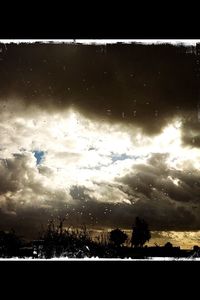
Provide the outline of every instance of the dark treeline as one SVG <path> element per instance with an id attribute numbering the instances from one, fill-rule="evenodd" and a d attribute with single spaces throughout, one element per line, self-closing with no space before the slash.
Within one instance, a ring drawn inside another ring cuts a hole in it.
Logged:
<path id="1" fill-rule="evenodd" d="M 118 228 L 110 231 L 107 239 L 94 241 L 85 226 L 80 229 L 65 229 L 63 225 L 65 220 L 64 218 L 58 218 L 57 222 L 50 220 L 46 229 L 39 235 L 37 240 L 27 241 L 17 235 L 13 229 L 8 232 L 0 231 L 0 258 L 12 258 L 16 257 L 23 258 L 33 258 L 46 259 L 63 257 L 72 258 L 90 258 L 94 257 L 105 258 L 126 258 L 141 259 L 152 257 L 200 257 L 200 249 L 198 246 L 194 246 L 192 250 L 181 250 L 180 247 L 174 247 L 169 241 L 162 247 L 156 245 L 155 247 L 147 247 L 146 243 L 151 239 L 151 233 L 147 224 L 144 220 L 137 217 L 132 228 L 132 233 L 130 241 L 127 234 Z"/>

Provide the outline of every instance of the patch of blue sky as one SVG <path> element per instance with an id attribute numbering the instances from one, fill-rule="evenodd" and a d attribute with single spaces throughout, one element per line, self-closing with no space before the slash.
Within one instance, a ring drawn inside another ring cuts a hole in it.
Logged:
<path id="1" fill-rule="evenodd" d="M 41 164 L 42 161 L 44 157 L 45 153 L 44 151 L 37 150 L 33 151 L 33 152 L 36 159 L 36 163 L 37 165 Z"/>
<path id="2" fill-rule="evenodd" d="M 113 163 L 119 160 L 134 159 L 136 159 L 140 157 L 138 156 L 130 155 L 124 154 L 126 153 L 120 154 L 115 154 L 113 153 L 111 157 Z"/>

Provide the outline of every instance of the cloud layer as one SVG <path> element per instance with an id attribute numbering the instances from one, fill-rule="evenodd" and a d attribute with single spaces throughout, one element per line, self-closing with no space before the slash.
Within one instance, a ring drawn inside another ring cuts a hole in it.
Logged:
<path id="1" fill-rule="evenodd" d="M 194 47 L 189 53 L 188 48 L 165 45 L 151 46 L 122 44 L 102 46 L 40 44 L 24 45 L 11 44 L 6 47 L 2 44 L 0 71 L 0 199 L 1 227 L 17 227 L 29 231 L 36 229 L 45 224 L 51 216 L 66 215 L 66 224 L 77 226 L 85 223 L 89 226 L 130 228 L 136 216 L 145 217 L 153 230 L 192 230 L 200 228 L 199 214 L 200 166 L 198 104 L 198 82 L 196 64 L 197 57 Z"/>
<path id="2" fill-rule="evenodd" d="M 0 82 L 0 99 L 6 99 L 17 96 L 28 105 L 37 105 L 51 111 L 59 111 L 72 106 L 82 113 L 95 119 L 126 123 L 135 124 L 149 134 L 158 133 L 172 117 L 179 115 L 184 116 L 187 123 L 194 115 L 197 121 L 199 77 L 197 50 L 195 46 L 187 47 L 182 46 L 166 45 L 117 44 L 104 46 L 100 45 L 64 44 L 36 44 L 18 44 L 1 45 Z"/>

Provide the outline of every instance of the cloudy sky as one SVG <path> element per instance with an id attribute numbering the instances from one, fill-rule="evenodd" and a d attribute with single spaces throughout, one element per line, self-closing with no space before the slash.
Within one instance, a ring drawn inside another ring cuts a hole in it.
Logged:
<path id="1" fill-rule="evenodd" d="M 7 44 L 1 43 L 0 49 L 0 228 L 7 229 L 13 227 L 26 235 L 39 230 L 52 217 L 65 216 L 67 226 L 80 226 L 84 224 L 94 228 L 110 228 L 117 227 L 130 229 L 136 216 L 145 217 L 152 230 L 167 231 L 194 231 L 200 229 L 200 125 L 199 66 L 198 47 L 166 44 L 152 45 L 117 43 L 119 44 L 95 45 L 52 43 Z"/>

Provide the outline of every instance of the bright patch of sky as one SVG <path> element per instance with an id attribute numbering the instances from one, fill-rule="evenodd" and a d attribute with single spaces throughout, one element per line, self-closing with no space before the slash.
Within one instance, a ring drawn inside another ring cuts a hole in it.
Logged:
<path id="1" fill-rule="evenodd" d="M 172 120 L 162 131 L 159 135 L 150 137 L 142 134 L 139 128 L 118 124 L 110 124 L 88 119 L 72 109 L 58 113 L 50 113 L 33 109 L 27 110 L 25 114 L 20 114 L 19 103 L 18 108 L 10 107 L 9 111 L 16 113 L 8 115 L 8 112 L 3 115 L 0 122 L 1 128 L 1 144 L 0 159 L 7 159 L 13 157 L 13 153 L 24 154 L 30 160 L 26 165 L 34 171 L 34 178 L 40 178 L 43 183 L 43 188 L 48 190 L 57 189 L 62 189 L 67 192 L 72 185 L 81 185 L 91 189 L 97 198 L 107 201 L 106 192 L 102 195 L 102 188 L 101 184 L 116 184 L 116 177 L 122 177 L 129 173 L 138 164 L 146 164 L 149 158 L 154 153 L 161 153 L 168 154 L 166 161 L 169 168 L 183 170 L 187 167 L 188 161 L 190 162 L 190 167 L 200 168 L 200 150 L 195 148 L 183 147 L 181 143 L 181 120 Z M 173 181 L 177 186 L 178 182 Z M 123 194 L 120 199 L 124 197 Z"/>

